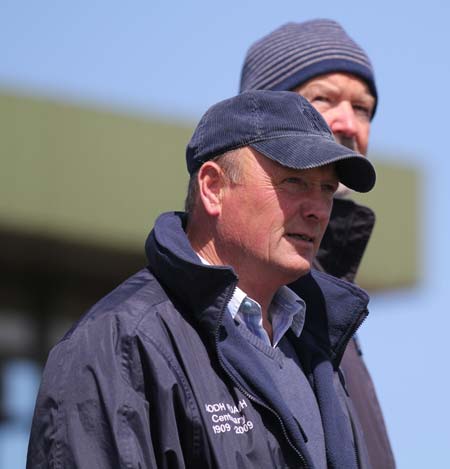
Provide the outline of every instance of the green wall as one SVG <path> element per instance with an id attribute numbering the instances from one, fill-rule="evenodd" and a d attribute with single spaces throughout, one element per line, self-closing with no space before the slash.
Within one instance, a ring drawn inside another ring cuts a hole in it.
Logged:
<path id="1" fill-rule="evenodd" d="M 166 122 L 147 116 L 133 116 L 33 98 L 16 96 L 0 93 L 0 124 L 2 131 L 0 146 L 2 166 L 0 173 L 0 228 L 98 245 L 124 248 L 133 251 L 143 249 L 144 240 L 159 212 L 182 208 L 187 182 L 187 174 L 184 161 L 184 149 L 194 125 Z M 361 284 L 371 289 L 383 289 L 410 285 L 417 280 L 419 257 L 417 251 L 419 244 L 418 225 L 418 201 L 420 197 L 418 175 L 411 169 L 381 162 L 383 157 L 373 156 L 378 172 L 377 188 L 371 193 L 357 198 L 376 210 L 377 216 L 376 229 L 358 279 Z"/>

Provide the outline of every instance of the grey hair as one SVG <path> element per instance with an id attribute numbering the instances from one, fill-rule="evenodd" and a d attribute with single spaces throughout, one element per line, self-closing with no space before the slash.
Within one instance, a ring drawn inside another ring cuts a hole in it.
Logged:
<path id="1" fill-rule="evenodd" d="M 218 164 L 227 178 L 232 183 L 237 183 L 241 180 L 242 172 L 241 160 L 240 149 L 232 150 L 217 156 L 211 160 Z M 197 199 L 199 186 L 198 185 L 198 176 L 199 168 L 190 176 L 185 203 L 185 210 L 188 214 L 193 212 Z"/>

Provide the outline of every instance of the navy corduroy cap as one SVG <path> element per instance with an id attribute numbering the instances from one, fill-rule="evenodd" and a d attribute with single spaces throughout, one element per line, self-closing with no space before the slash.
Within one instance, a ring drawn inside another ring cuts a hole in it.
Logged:
<path id="1" fill-rule="evenodd" d="M 375 99 L 374 116 L 377 100 L 377 91 L 373 68 L 369 58 L 362 48 L 355 42 L 336 21 L 325 19 L 316 19 L 300 23 L 288 23 L 283 25 L 254 43 L 248 50 L 241 73 L 240 92 L 256 89 L 281 90 L 292 90 L 314 77 L 333 72 L 342 72 L 354 75 L 365 81 Z"/>
<path id="2" fill-rule="evenodd" d="M 308 169 L 334 163 L 340 181 L 349 188 L 359 192 L 368 192 L 373 188 L 376 178 L 376 173 L 371 163 L 363 156 L 337 143 L 325 121 L 306 99 L 294 92 L 282 91 L 255 90 L 243 93 L 237 96 L 220 102 L 212 106 L 202 117 L 187 146 L 186 157 L 188 171 L 192 175 L 203 163 L 229 151 L 246 146 L 250 146 L 265 156 L 286 167 L 297 169 Z"/>

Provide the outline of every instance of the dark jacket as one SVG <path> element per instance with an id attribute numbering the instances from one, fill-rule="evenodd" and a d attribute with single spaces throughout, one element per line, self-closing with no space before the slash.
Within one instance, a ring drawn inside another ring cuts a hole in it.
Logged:
<path id="1" fill-rule="evenodd" d="M 302 427 L 302 422 L 294 419 L 251 343 L 243 337 L 225 308 L 237 284 L 237 278 L 231 267 L 203 266 L 191 248 L 183 230 L 181 214 L 164 214 L 157 221 L 147 243 L 149 267 L 131 277 L 93 307 L 51 351 L 44 373 L 33 421 L 28 454 L 28 468 L 194 468 L 254 468 L 313 467 L 305 443 L 308 437 Z M 339 364 L 348 341 L 367 315 L 367 295 L 354 285 L 321 273 L 304 276 L 297 286 L 310 312 L 300 338 L 290 337 L 301 361 L 303 370 L 316 396 L 322 419 L 329 467 L 347 469 L 368 467 L 366 449 L 351 403 L 343 390 Z"/>
<path id="2" fill-rule="evenodd" d="M 316 268 L 342 279 L 353 282 L 372 232 L 375 221 L 375 216 L 372 210 L 347 199 L 335 199 L 329 225 L 323 239 L 317 258 Z M 395 462 L 382 413 L 372 380 L 363 360 L 362 353 L 356 337 L 348 343 L 341 365 L 345 377 L 346 387 L 351 397 L 360 421 L 364 433 L 370 460 L 373 469 L 395 469 Z"/>

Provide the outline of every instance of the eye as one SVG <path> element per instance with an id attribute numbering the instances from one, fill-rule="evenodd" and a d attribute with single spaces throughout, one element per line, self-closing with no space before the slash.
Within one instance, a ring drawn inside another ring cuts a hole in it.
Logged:
<path id="1" fill-rule="evenodd" d="M 312 95 L 310 101 L 312 104 L 317 103 L 330 103 L 330 99 L 325 95 L 321 94 L 316 94 L 318 95 Z"/>
<path id="2" fill-rule="evenodd" d="M 334 195 L 338 188 L 338 184 L 337 182 L 333 183 L 335 182 L 331 183 L 325 183 L 321 185 L 322 189 L 323 192 L 332 195 Z"/>
<path id="3" fill-rule="evenodd" d="M 303 179 L 302 178 L 293 176 L 294 177 L 290 177 L 286 178 L 282 181 L 282 185 L 285 189 L 291 193 L 296 193 L 306 191 L 308 188 L 308 183 Z"/>
<path id="4" fill-rule="evenodd" d="M 360 116 L 365 119 L 370 120 L 372 115 L 373 109 L 371 106 L 369 106 L 361 104 L 353 104 L 353 108 L 356 114 Z"/>

